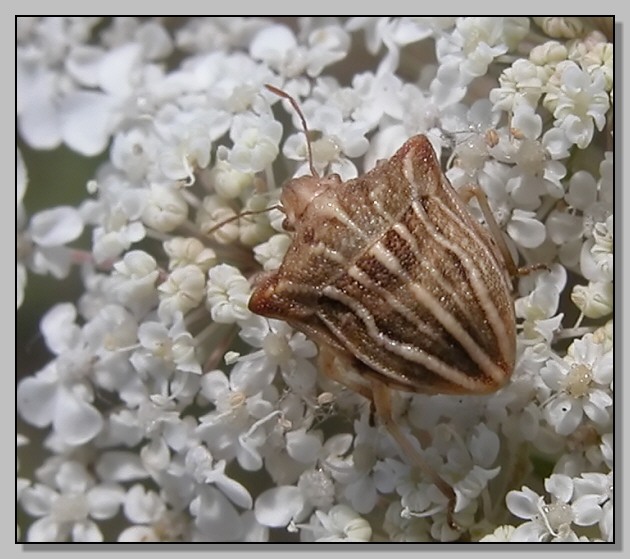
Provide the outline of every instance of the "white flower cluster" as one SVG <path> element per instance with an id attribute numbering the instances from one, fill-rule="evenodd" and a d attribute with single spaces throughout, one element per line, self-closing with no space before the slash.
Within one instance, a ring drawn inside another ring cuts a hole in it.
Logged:
<path id="1" fill-rule="evenodd" d="M 78 268 L 83 286 L 73 303 L 50 300 L 51 309 L 41 318 L 40 332 L 52 357 L 42 369 L 25 373 L 16 390 L 20 421 L 40 430 L 41 438 L 17 436 L 21 457 L 17 496 L 23 522 L 17 533 L 24 541 L 307 541 L 613 541 L 613 48 L 605 18 L 449 17 L 444 18 L 304 17 L 289 21 L 251 18 L 42 18 L 17 18 L 17 123 L 23 149 L 17 151 L 17 307 L 28 305 L 24 296 L 29 274 L 49 274 L 59 281 Z M 438 152 L 451 151 L 447 175 L 455 187 L 473 183 L 481 186 L 515 259 L 533 270 L 519 280 L 515 306 L 518 319 L 517 363 L 510 383 L 489 396 L 394 394 L 396 423 L 433 469 L 455 489 L 456 505 L 451 523 L 444 494 L 410 462 L 361 396 L 325 377 L 318 369 L 316 344 L 284 322 L 255 316 L 247 307 L 253 283 L 280 265 L 291 240 L 277 204 L 284 180 L 311 172 L 299 114 L 264 85 L 271 84 L 297 99 L 310 129 L 313 167 L 321 174 L 338 173 L 344 181 L 368 170 L 417 132 L 427 134 Z M 105 155 L 80 205 L 51 207 L 29 216 L 23 194 L 39 187 L 28 179 L 29 152 L 63 145 L 83 156 Z M 43 446 L 47 457 L 34 465 L 22 449 Z"/>

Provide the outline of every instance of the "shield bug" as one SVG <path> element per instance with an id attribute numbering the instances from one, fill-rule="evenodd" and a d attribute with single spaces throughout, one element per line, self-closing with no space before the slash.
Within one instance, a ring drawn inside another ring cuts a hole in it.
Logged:
<path id="1" fill-rule="evenodd" d="M 292 241 L 279 269 L 266 275 L 255 287 L 249 303 L 251 312 L 285 321 L 318 343 L 323 372 L 370 399 L 379 417 L 404 451 L 449 499 L 449 518 L 456 498 L 452 487 L 430 468 L 392 417 L 390 389 L 427 394 L 482 394 L 496 391 L 510 378 L 515 362 L 516 330 L 511 277 L 517 273 L 485 198 L 479 190 L 467 189 L 466 197 L 477 196 L 491 232 L 472 215 L 464 198 L 454 189 L 442 171 L 433 148 L 425 135 L 412 136 L 392 157 L 356 179 L 344 181 L 337 175 L 320 177 L 314 168 L 305 120 L 294 98 L 270 85 L 269 90 L 289 100 L 301 119 L 306 137 L 311 174 L 288 181 L 282 189 L 281 205 L 285 214 L 284 228 L 292 233 Z"/>

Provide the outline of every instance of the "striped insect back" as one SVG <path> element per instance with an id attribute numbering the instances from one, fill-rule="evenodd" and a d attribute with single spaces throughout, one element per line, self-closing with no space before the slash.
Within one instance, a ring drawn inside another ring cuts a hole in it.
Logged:
<path id="1" fill-rule="evenodd" d="M 477 197 L 487 222 L 499 234 L 496 238 L 470 214 L 469 208 L 444 175 L 429 140 L 421 134 L 411 138 L 390 158 L 360 177 L 345 182 L 335 175 L 320 177 L 314 168 L 305 120 L 296 102 L 287 94 L 269 85 L 271 91 L 289 100 L 301 118 L 307 139 L 311 175 L 290 180 L 283 188 L 281 203 L 285 213 L 284 228 L 292 232 L 292 240 L 279 270 L 266 274 L 253 291 L 248 308 L 259 315 L 285 320 L 318 343 L 322 371 L 371 400 L 381 420 L 410 461 L 447 497 L 446 518 L 454 529 L 455 491 L 424 459 L 393 418 L 390 389 L 429 394 L 480 394 L 495 391 L 511 376 L 515 360 L 516 330 L 510 276 L 517 273 L 482 192 L 473 188 L 467 192 Z"/>
<path id="2" fill-rule="evenodd" d="M 353 356 L 362 373 L 376 377 L 390 387 L 421 393 L 486 393 L 500 388 L 513 370 L 515 349 L 515 320 L 510 286 L 502 256 L 488 232 L 476 220 L 443 175 L 428 138 L 420 135 L 409 139 L 392 158 L 361 177 L 346 182 L 306 177 L 284 187 L 290 189 L 303 188 L 314 194 L 296 219 L 287 224 L 294 231 L 291 245 L 279 270 L 257 287 L 249 303 L 252 312 L 285 320 L 320 342 L 339 347 Z"/>

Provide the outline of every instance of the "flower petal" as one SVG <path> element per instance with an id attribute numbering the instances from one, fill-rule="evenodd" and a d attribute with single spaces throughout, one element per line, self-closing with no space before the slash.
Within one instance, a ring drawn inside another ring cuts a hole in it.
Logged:
<path id="1" fill-rule="evenodd" d="M 76 396 L 68 390 L 64 388 L 59 391 L 53 424 L 56 432 L 63 441 L 73 446 L 77 446 L 85 443 L 94 438 L 100 431 L 103 425 L 103 419 L 99 411 L 93 406 Z"/>
<path id="2" fill-rule="evenodd" d="M 256 500 L 254 511 L 257 521 L 265 526 L 274 527 L 282 527 L 287 526 L 292 519 L 302 508 L 304 504 L 304 500 L 299 489 L 294 486 L 279 486 L 267 490 L 260 495 Z"/>

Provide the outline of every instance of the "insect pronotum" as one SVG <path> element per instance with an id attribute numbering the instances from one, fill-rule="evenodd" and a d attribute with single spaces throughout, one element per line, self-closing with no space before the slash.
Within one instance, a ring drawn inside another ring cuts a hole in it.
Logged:
<path id="1" fill-rule="evenodd" d="M 330 376 L 370 399 L 379 417 L 405 453 L 447 497 L 449 520 L 454 510 L 455 490 L 432 469 L 392 417 L 390 389 L 431 394 L 481 394 L 496 391 L 511 376 L 515 359 L 515 319 L 510 276 L 517 272 L 481 191 L 470 188 L 465 195 L 478 197 L 488 225 L 500 234 L 496 237 L 473 217 L 463 199 L 445 177 L 428 138 L 420 134 L 409 139 L 389 160 L 383 161 L 366 174 L 345 182 L 337 175 L 320 177 L 315 169 L 305 120 L 296 101 L 285 92 L 268 85 L 269 90 L 290 101 L 301 119 L 306 137 L 311 175 L 290 180 L 284 185 L 281 196 L 285 229 L 292 232 L 292 242 L 279 269 L 264 276 L 256 286 L 249 302 L 249 309 L 260 315 L 284 320 L 319 344 L 321 369 Z"/>

